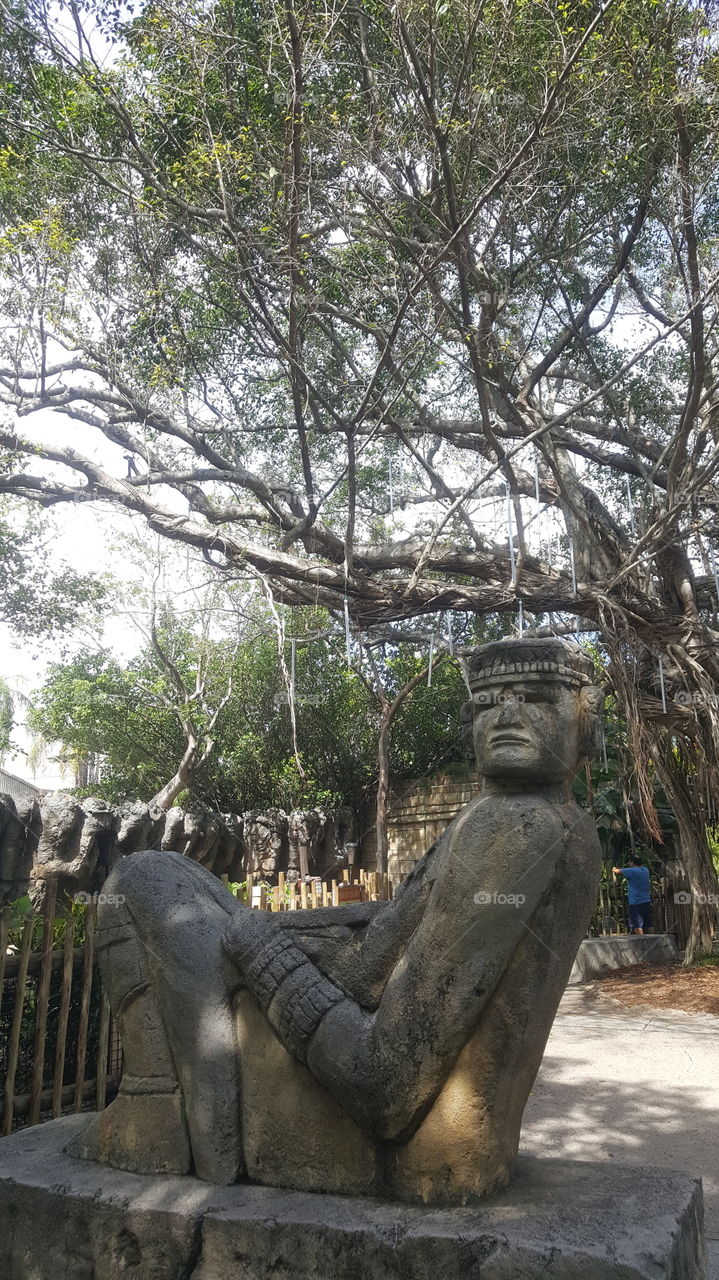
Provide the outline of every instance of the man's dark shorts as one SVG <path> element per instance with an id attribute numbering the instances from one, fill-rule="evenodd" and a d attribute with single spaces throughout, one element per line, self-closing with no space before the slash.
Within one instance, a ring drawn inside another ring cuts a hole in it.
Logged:
<path id="1" fill-rule="evenodd" d="M 651 902 L 630 905 L 628 909 L 629 922 L 630 928 L 634 929 L 641 928 L 645 930 L 652 928 L 652 906 Z"/>

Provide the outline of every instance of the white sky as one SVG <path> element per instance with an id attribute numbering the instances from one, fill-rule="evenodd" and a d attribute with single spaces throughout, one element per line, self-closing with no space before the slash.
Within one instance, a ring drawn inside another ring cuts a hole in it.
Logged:
<path id="1" fill-rule="evenodd" d="M 146 541 L 149 553 L 153 551 L 157 540 L 141 518 L 106 504 L 78 504 L 60 503 L 47 511 L 53 532 L 50 548 L 52 570 L 59 571 L 64 563 L 80 573 L 111 574 L 120 579 L 127 577 L 127 562 L 119 540 L 134 532 Z M 93 428 L 47 411 L 41 411 L 23 419 L 23 433 L 31 439 L 48 443 L 61 440 L 117 476 L 126 475 L 125 450 L 109 441 Z M 49 664 L 57 659 L 69 640 L 44 641 L 39 653 L 34 645 L 17 639 L 6 625 L 0 623 L 0 669 L 7 679 L 29 693 L 41 684 Z M 100 646 L 109 647 L 120 656 L 128 656 L 139 648 L 142 641 L 137 629 L 120 609 L 114 609 L 111 599 L 106 610 L 103 633 L 92 636 L 79 634 L 72 638 L 76 648 L 94 641 Z M 174 491 L 165 488 L 155 491 L 165 505 L 175 510 L 187 510 L 185 503 Z M 66 479 L 70 474 L 66 468 L 42 462 L 37 464 L 37 470 L 49 475 L 55 474 Z"/>

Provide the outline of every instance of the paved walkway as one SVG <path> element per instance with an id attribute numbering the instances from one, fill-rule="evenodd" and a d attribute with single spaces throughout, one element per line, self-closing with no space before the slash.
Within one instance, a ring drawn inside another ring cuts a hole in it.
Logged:
<path id="1" fill-rule="evenodd" d="M 569 988 L 560 1006 L 541 1068 L 525 1112 L 521 1149 L 531 1154 L 675 1168 L 703 1178 L 711 1280 L 719 1280 L 719 1018 L 667 1010 L 625 1009 L 598 995 L 593 987 Z"/>

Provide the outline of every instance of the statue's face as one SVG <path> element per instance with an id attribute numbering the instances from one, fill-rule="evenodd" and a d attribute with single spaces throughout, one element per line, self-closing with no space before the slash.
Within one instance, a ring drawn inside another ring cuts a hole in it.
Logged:
<path id="1" fill-rule="evenodd" d="M 580 758 L 579 698 L 576 691 L 559 682 L 543 681 L 486 685 L 474 698 L 474 742 L 479 772 L 491 779 L 525 780 L 534 783 L 554 782 L 574 775 Z"/>

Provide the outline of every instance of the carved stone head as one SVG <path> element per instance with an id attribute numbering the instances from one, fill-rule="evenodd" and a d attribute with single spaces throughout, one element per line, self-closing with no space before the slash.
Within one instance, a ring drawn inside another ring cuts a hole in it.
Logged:
<path id="1" fill-rule="evenodd" d="M 582 762 L 597 753 L 604 695 L 593 683 L 594 669 L 590 657 L 576 644 L 553 638 L 544 640 L 505 639 L 474 649 L 466 658 L 472 701 L 475 754 L 479 770 L 486 778 L 539 784 L 571 779 Z"/>

